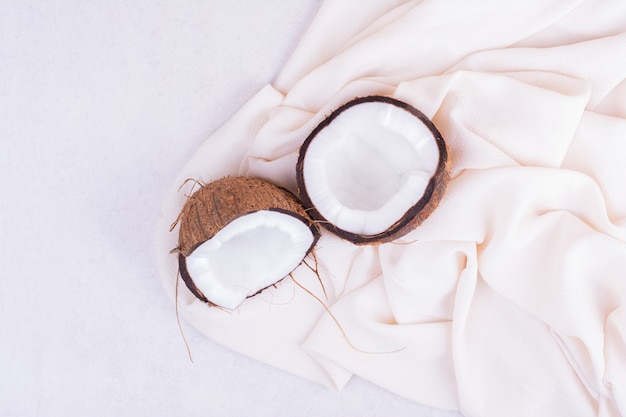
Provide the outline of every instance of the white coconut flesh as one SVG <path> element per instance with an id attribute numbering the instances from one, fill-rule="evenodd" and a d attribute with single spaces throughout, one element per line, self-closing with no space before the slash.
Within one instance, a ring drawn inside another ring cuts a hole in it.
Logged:
<path id="1" fill-rule="evenodd" d="M 186 268 L 196 287 L 213 303 L 227 309 L 236 309 L 244 299 L 275 283 L 289 274 L 301 263 L 314 242 L 314 236 L 309 227 L 297 217 L 277 211 L 263 210 L 241 216 L 228 224 L 210 239 L 198 246 L 186 259 Z"/>
<path id="2" fill-rule="evenodd" d="M 402 108 L 383 102 L 367 102 L 346 109 L 329 124 L 318 132 L 315 138 L 309 145 L 304 158 L 303 171 L 308 196 L 320 214 L 329 221 L 341 229 L 359 235 L 375 235 L 384 232 L 398 220 L 422 198 L 430 180 L 435 174 L 439 161 L 439 148 L 431 130 L 418 118 Z"/>

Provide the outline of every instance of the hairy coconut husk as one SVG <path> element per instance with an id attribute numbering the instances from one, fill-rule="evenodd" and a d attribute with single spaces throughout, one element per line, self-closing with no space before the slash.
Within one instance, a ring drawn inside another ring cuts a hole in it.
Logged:
<path id="1" fill-rule="evenodd" d="M 261 210 L 270 210 L 281 211 L 298 217 L 307 224 L 312 224 L 302 205 L 292 193 L 267 181 L 255 178 L 245 177 L 226 177 L 205 185 L 189 197 L 182 210 L 179 220 L 180 227 L 179 234 L 179 250 L 182 255 L 187 256 L 199 245 L 213 237 L 216 233 L 238 217 L 253 212 Z M 314 234 L 319 234 L 313 226 Z"/>
<path id="2" fill-rule="evenodd" d="M 333 112 L 317 126 L 305 140 L 300 149 L 296 169 L 296 177 L 299 196 L 311 217 L 325 228 L 340 237 L 356 244 L 379 244 L 389 242 L 398 239 L 411 231 L 421 224 L 435 210 L 444 194 L 450 179 L 450 161 L 447 146 L 442 136 L 432 121 L 421 112 L 407 103 L 386 96 L 368 96 L 351 100 Z M 316 209 L 307 192 L 303 166 L 307 149 L 320 131 L 328 126 L 341 113 L 351 107 L 368 102 L 381 102 L 390 104 L 403 109 L 410 113 L 426 125 L 433 135 L 439 150 L 439 159 L 436 171 L 429 183 L 421 199 L 413 206 L 407 210 L 405 214 L 384 232 L 374 235 L 364 235 L 352 233 L 339 228 L 327 219 Z"/>
<path id="3" fill-rule="evenodd" d="M 318 230 L 297 198 L 287 190 L 279 187 L 265 180 L 247 177 L 226 177 L 204 185 L 189 197 L 182 209 L 176 223 L 180 225 L 179 234 L 178 259 L 180 275 L 187 287 L 196 297 L 205 302 L 212 304 L 209 300 L 197 287 L 187 270 L 185 258 L 191 254 L 198 246 L 210 239 L 219 231 L 234 220 L 247 214 L 262 210 L 276 211 L 296 217 L 308 226 L 313 235 L 314 239 L 309 251 L 313 249 L 320 235 Z M 278 282 L 284 277 L 277 277 Z"/>

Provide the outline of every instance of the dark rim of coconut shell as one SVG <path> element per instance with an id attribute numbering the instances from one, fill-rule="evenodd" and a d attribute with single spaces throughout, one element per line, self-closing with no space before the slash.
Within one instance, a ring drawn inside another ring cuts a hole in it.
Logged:
<path id="1" fill-rule="evenodd" d="M 412 229 L 411 224 L 429 204 L 436 204 L 443 193 L 442 188 L 447 181 L 448 176 L 447 172 L 448 154 L 446 143 L 438 130 L 431 120 L 415 107 L 396 99 L 384 96 L 366 96 L 349 101 L 334 111 L 313 130 L 305 140 L 300 149 L 296 169 L 296 175 L 298 194 L 308 213 L 314 220 L 333 233 L 342 238 L 357 244 L 382 243 L 397 239 Z M 406 211 L 404 215 L 385 231 L 374 235 L 363 235 L 349 232 L 338 227 L 326 219 L 316 208 L 310 198 L 306 189 L 306 184 L 304 176 L 304 161 L 308 148 L 319 132 L 332 123 L 334 119 L 347 109 L 357 105 L 372 102 L 380 102 L 390 104 L 408 112 L 420 120 L 431 132 L 436 142 L 439 152 L 439 159 L 436 171 L 430 180 L 421 199 L 414 205 Z"/>
<path id="2" fill-rule="evenodd" d="M 215 305 L 199 290 L 189 272 L 188 271 L 186 263 L 186 256 L 179 252 L 178 257 L 178 265 L 181 278 L 191 293 L 200 300 L 211 305 Z M 317 226 L 309 219 L 304 217 L 297 213 L 280 208 L 269 208 L 265 210 L 277 212 L 294 217 L 307 225 L 313 236 L 313 240 L 305 255 L 305 257 L 312 251 L 320 237 L 320 232 Z M 248 296 L 247 298 L 253 297 L 268 288 L 283 280 L 286 277 L 280 277 L 275 283 L 261 289 L 254 294 Z M 199 246 L 206 242 L 206 240 L 196 244 L 191 250 L 190 254 Z M 237 218 L 257 212 L 258 210 L 254 210 L 242 214 Z M 286 189 L 282 189 L 292 195 L 294 195 Z M 236 218 L 230 221 L 233 222 Z"/>

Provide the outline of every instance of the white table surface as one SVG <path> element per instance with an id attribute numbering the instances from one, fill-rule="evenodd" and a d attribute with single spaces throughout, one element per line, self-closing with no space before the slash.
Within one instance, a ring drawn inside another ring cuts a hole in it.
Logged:
<path id="1" fill-rule="evenodd" d="M 190 363 L 176 321 L 174 306 L 166 297 L 157 274 L 154 243 L 156 217 L 167 189 L 180 169 L 201 142 L 264 85 L 273 81 L 319 8 L 319 0 L 223 1 L 15 1 L 0 0 L 0 416 L 243 416 L 458 416 L 408 402 L 355 376 L 341 394 L 224 349 L 182 322 L 195 361 Z"/>

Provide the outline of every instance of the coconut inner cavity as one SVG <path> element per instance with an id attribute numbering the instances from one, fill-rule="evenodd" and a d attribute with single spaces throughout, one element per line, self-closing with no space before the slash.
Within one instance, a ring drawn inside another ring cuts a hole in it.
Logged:
<path id="1" fill-rule="evenodd" d="M 285 277 L 298 266 L 306 255 L 314 240 L 313 234 L 307 225 L 297 217 L 277 211 L 261 210 L 240 217 L 232 221 L 210 239 L 197 247 L 186 259 L 187 269 L 197 288 L 208 297 L 211 302 L 227 309 L 236 309 L 244 299 L 275 283 L 278 277 Z"/>
<path id="2" fill-rule="evenodd" d="M 308 194 L 320 214 L 340 228 L 352 233 L 367 235 L 382 233 L 391 226 L 422 198 L 430 180 L 436 172 L 439 160 L 439 148 L 431 131 L 422 121 L 402 108 L 382 102 L 370 102 L 348 108 L 318 133 L 307 149 L 303 169 Z"/>

